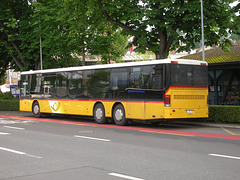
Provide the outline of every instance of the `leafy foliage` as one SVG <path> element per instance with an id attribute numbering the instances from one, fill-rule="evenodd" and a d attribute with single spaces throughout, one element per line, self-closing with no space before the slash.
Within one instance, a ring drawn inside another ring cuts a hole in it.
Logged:
<path id="1" fill-rule="evenodd" d="M 4 76 L 5 71 L 9 65 L 16 70 L 21 70 L 40 69 L 40 37 L 42 42 L 43 62 L 43 68 L 52 68 L 73 66 L 80 65 L 79 56 L 81 56 L 84 66 L 85 56 L 89 54 L 100 55 L 102 59 L 102 63 L 108 63 L 111 61 L 117 61 L 125 54 L 127 46 L 127 41 L 130 36 L 135 36 L 132 44 L 136 47 L 135 51 L 140 52 L 150 51 L 155 53 L 157 59 L 168 57 L 169 51 L 177 49 L 181 51 L 185 50 L 188 51 L 201 41 L 201 25 L 200 0 L 185 1 L 181 0 L 173 0 L 169 1 L 163 0 L 116 0 L 112 1 L 104 0 L 39 0 L 9 0 L 0 2 L 0 77 Z M 227 50 L 230 43 L 228 36 L 229 33 L 234 33 L 239 35 L 240 29 L 240 18 L 234 13 L 239 11 L 239 2 L 233 9 L 229 4 L 237 0 L 204 0 L 204 24 L 206 45 L 209 46 L 219 44 Z"/>
<path id="2" fill-rule="evenodd" d="M 130 2 L 127 0 L 115 0 L 114 1 L 96 0 L 96 2 L 107 20 L 111 23 L 117 25 L 125 30 L 129 34 L 134 36 L 133 44 L 138 47 L 137 50 L 144 53 L 147 50 L 154 52 L 157 59 L 166 58 L 171 50 L 178 48 L 178 51 L 189 50 L 195 47 L 195 43 L 201 41 L 201 8 L 199 0 L 186 1 L 180 0 L 165 1 L 161 0 L 133 0 Z M 219 44 L 223 47 L 227 47 L 231 44 L 227 37 L 229 32 L 231 32 L 239 27 L 239 18 L 234 14 L 238 10 L 235 8 L 231 8 L 230 3 L 234 2 L 234 0 L 206 0 L 204 3 L 204 24 L 206 44 L 208 46 Z"/>
<path id="3" fill-rule="evenodd" d="M 70 21 L 69 21 L 71 29 L 71 33 L 73 37 L 73 40 L 79 43 L 80 50 L 82 50 L 82 56 L 84 56 L 84 53 L 88 53 L 101 56 L 101 63 L 110 63 L 110 60 L 115 61 L 119 60 L 121 56 L 125 54 L 127 50 L 127 42 L 129 37 L 123 34 L 121 29 L 118 28 L 118 26 L 110 24 L 106 21 L 102 13 L 98 13 L 98 9 L 94 1 L 84 0 L 78 1 L 80 0 L 74 1 L 68 0 L 64 3 L 68 6 L 66 8 L 71 11 L 72 17 Z M 80 41 L 78 40 L 76 41 L 77 38 L 81 39 Z"/>

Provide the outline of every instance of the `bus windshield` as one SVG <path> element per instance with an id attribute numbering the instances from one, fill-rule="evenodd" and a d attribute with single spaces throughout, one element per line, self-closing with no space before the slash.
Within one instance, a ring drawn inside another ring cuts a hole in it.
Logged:
<path id="1" fill-rule="evenodd" d="M 173 86 L 207 86 L 208 79 L 207 74 L 207 66 L 192 65 L 176 64 L 170 64 L 171 84 Z"/>

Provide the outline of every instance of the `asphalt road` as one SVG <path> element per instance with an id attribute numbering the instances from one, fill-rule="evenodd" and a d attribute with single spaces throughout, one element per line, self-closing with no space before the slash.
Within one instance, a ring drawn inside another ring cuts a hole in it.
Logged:
<path id="1" fill-rule="evenodd" d="M 10 114 L 0 113 L 0 179 L 27 180 L 43 179 L 64 180 L 68 179 L 99 180 L 122 180 L 126 179 L 139 180 L 143 179 L 147 180 L 202 179 L 225 179 L 223 180 L 239 179 L 240 175 L 240 129 L 235 128 L 213 127 L 175 123 L 163 123 L 156 126 L 152 126 L 147 124 L 136 124 L 131 126 L 121 127 L 113 125 L 98 125 L 90 120 L 66 117 L 56 117 L 45 119 L 33 119 L 31 114 L 12 114 L 20 116 L 15 118 Z"/>

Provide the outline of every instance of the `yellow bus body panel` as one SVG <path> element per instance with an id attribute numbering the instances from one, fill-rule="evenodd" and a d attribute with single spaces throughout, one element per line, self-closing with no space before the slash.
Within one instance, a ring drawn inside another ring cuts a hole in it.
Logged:
<path id="1" fill-rule="evenodd" d="M 148 120 L 159 119 L 163 119 L 164 117 L 164 103 L 162 102 L 145 102 L 145 117 L 144 119 Z"/>
<path id="2" fill-rule="evenodd" d="M 166 95 L 170 95 L 171 99 L 171 103 L 170 107 L 165 107 L 164 110 L 164 117 L 165 119 L 186 118 L 207 118 L 208 116 L 208 107 L 207 105 L 208 91 L 207 87 L 171 87 L 167 93 L 166 94 Z"/>
<path id="3" fill-rule="evenodd" d="M 25 98 L 24 100 L 20 100 L 19 103 L 19 110 L 22 111 L 27 111 L 31 112 L 32 110 L 32 106 L 33 100 L 28 99 L 26 100 Z"/>

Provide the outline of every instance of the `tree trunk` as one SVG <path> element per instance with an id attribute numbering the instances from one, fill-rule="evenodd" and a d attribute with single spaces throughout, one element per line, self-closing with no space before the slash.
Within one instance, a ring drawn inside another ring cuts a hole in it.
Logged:
<path id="1" fill-rule="evenodd" d="M 167 35 L 167 30 L 165 29 L 164 28 L 162 32 L 159 32 L 159 34 L 160 44 L 157 52 L 155 52 L 156 58 L 157 59 L 164 59 L 168 58 L 170 48 L 173 41 L 173 37 L 169 37 L 169 39 Z"/>
<path id="2" fill-rule="evenodd" d="M 155 55 L 157 60 L 160 59 L 164 59 L 168 58 L 169 52 L 167 51 L 162 51 L 164 52 L 159 51 L 154 53 L 156 54 Z"/>

